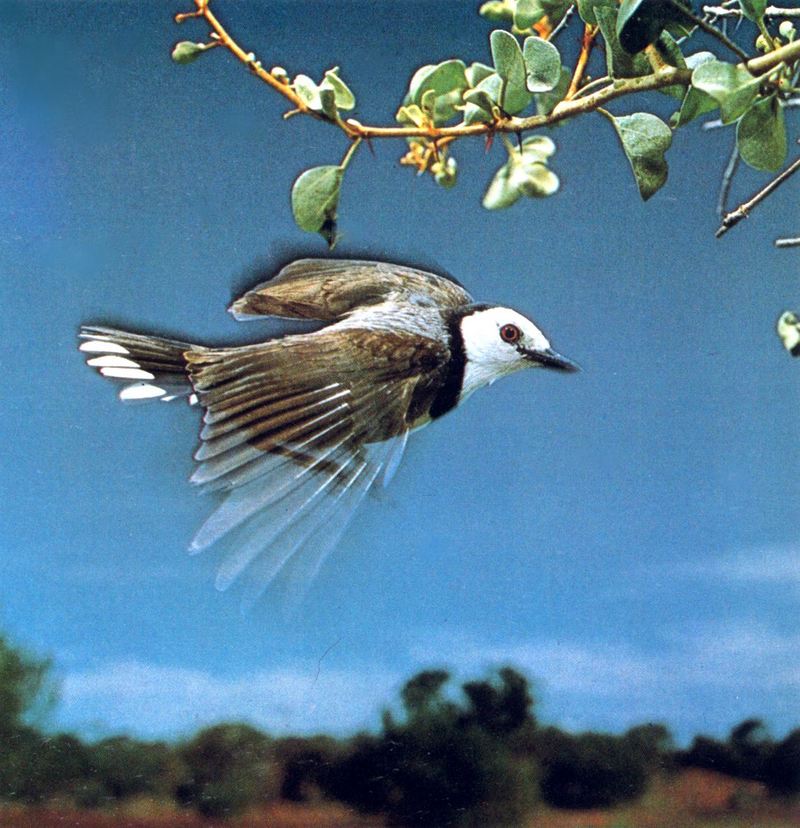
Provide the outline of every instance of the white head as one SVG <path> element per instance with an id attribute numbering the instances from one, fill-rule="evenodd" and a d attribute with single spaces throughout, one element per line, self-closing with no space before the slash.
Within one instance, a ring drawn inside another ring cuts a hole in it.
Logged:
<path id="1" fill-rule="evenodd" d="M 565 371 L 577 371 L 577 365 L 557 353 L 551 348 L 549 340 L 533 322 L 514 310 L 503 307 L 479 307 L 461 318 L 460 327 L 463 340 L 466 362 L 460 400 L 462 401 L 475 390 L 501 377 L 524 368 L 547 367 Z"/>

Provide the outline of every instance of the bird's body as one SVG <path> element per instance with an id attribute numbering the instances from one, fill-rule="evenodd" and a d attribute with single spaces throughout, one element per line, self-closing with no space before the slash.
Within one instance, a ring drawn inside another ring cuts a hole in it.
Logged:
<path id="1" fill-rule="evenodd" d="M 80 334 L 87 362 L 105 376 L 124 384 L 119 396 L 126 401 L 187 399 L 205 410 L 193 483 L 224 494 L 224 499 L 196 535 L 191 548 L 197 552 L 224 538 L 229 550 L 216 579 L 222 590 L 246 571 L 251 580 L 245 598 L 252 602 L 279 573 L 297 584 L 307 583 L 339 538 L 355 508 L 382 471 L 387 482 L 399 462 L 409 432 L 447 413 L 478 388 L 518 369 L 540 365 L 574 371 L 574 365 L 554 352 L 539 328 L 512 309 L 476 304 L 461 286 L 442 277 L 397 265 L 373 262 L 305 259 L 288 264 L 276 277 L 246 293 L 229 309 L 238 320 L 268 316 L 325 321 L 323 329 L 238 347 L 212 348 L 98 327 L 83 327 Z"/>

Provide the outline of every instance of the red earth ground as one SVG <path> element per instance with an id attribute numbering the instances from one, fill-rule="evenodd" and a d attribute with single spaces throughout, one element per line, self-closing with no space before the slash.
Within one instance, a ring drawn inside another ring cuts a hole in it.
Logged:
<path id="1" fill-rule="evenodd" d="M 734 779 L 712 772 L 693 769 L 655 782 L 643 798 L 635 804 L 608 810 L 562 811 L 541 808 L 531 816 L 524 828 L 800 828 L 800 802 L 788 803 L 769 799 L 761 784 Z M 116 811 L 78 811 L 69 809 L 0 807 L 0 828 L 213 828 L 346 828 L 365 828 L 384 825 L 382 818 L 360 816 L 343 806 L 333 803 L 302 805 L 283 802 L 273 804 L 229 820 L 210 820 L 188 811 L 148 801 L 130 803 Z"/>

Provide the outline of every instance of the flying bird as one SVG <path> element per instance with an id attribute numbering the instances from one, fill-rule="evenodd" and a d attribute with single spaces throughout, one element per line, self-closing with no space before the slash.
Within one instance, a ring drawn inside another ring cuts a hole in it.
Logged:
<path id="1" fill-rule="evenodd" d="M 475 303 L 462 286 L 447 278 L 400 265 L 371 261 L 300 259 L 238 298 L 228 310 L 240 321 L 268 317 L 311 320 L 327 323 L 321 329 L 237 347 L 210 347 L 96 326 L 80 327 L 80 347 L 89 365 L 120 385 L 119 398 L 126 402 L 185 400 L 205 411 L 191 483 L 222 496 L 220 503 L 196 534 L 189 549 L 196 553 L 222 540 L 227 550 L 217 574 L 216 587 L 223 590 L 245 575 L 244 605 L 252 604 L 278 575 L 299 589 L 308 584 L 343 533 L 354 511 L 379 476 L 387 483 L 399 464 L 409 433 L 448 413 L 478 389 L 522 368 L 543 367 L 571 373 L 578 366 L 553 350 L 546 336 L 531 320 L 510 308 Z"/>

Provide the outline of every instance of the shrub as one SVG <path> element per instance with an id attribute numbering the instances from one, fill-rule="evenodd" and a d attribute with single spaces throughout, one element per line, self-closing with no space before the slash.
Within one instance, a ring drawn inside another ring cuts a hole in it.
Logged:
<path id="1" fill-rule="evenodd" d="M 625 739 L 604 734 L 589 733 L 571 737 L 562 734 L 560 749 L 554 752 L 549 759 L 543 762 L 541 793 L 544 800 L 555 807 L 570 808 L 606 807 L 638 798 L 644 791 L 648 780 L 647 764 L 640 752 Z"/>
<path id="2" fill-rule="evenodd" d="M 186 777 L 177 785 L 176 796 L 181 804 L 193 807 L 206 817 L 231 816 L 251 804 L 270 798 L 276 793 L 271 789 L 272 747 L 270 739 L 259 731 L 245 724 L 222 724 L 202 730 L 179 749 L 179 754 L 186 766 Z"/>

